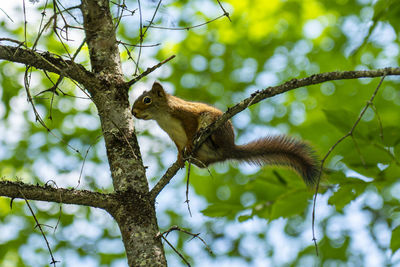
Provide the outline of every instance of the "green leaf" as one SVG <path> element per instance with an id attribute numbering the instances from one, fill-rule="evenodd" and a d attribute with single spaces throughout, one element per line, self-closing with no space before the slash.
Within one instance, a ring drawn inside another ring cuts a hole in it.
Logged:
<path id="1" fill-rule="evenodd" d="M 334 205 L 337 211 L 340 211 L 348 204 L 358 196 L 364 192 L 366 187 L 369 184 L 359 179 L 351 178 L 347 178 L 347 183 L 345 184 L 340 185 L 339 189 L 329 198 L 328 203 L 328 204 L 333 205 Z"/>
<path id="2" fill-rule="evenodd" d="M 306 208 L 308 204 L 308 201 L 312 195 L 312 193 L 304 190 L 293 190 L 279 197 L 275 203 L 272 206 L 270 217 L 271 220 L 276 219 L 280 217 L 284 217 L 284 218 L 303 213 Z"/>
<path id="3" fill-rule="evenodd" d="M 337 211 L 338 211 L 342 210 L 345 206 L 355 199 L 356 195 L 351 186 L 342 186 L 328 199 L 328 204 L 333 205 L 334 205 Z"/>
<path id="4" fill-rule="evenodd" d="M 258 199 L 261 199 L 265 201 L 273 201 L 287 190 L 287 188 L 282 184 L 275 181 L 272 181 L 272 179 L 255 179 L 246 184 L 245 189 L 246 191 L 250 191 L 255 193 L 256 194 Z"/>
<path id="5" fill-rule="evenodd" d="M 354 145 L 352 150 L 343 155 L 342 161 L 351 169 L 365 176 L 373 178 L 377 178 L 381 171 L 378 167 L 378 163 L 385 164 L 389 164 L 393 159 L 384 148 L 357 142 L 357 145 Z"/>
<path id="6" fill-rule="evenodd" d="M 348 179 L 342 171 L 334 171 L 331 173 L 329 173 L 327 180 L 327 182 L 334 184 L 342 184 L 348 182 L 347 178 Z"/>
<path id="7" fill-rule="evenodd" d="M 392 255 L 393 254 L 400 248 L 400 226 L 397 226 L 392 232 L 391 242 L 390 243 L 390 247 L 392 251 Z"/>
<path id="8" fill-rule="evenodd" d="M 238 212 L 243 210 L 243 206 L 239 204 L 221 203 L 217 203 L 209 205 L 206 209 L 205 209 L 201 211 L 205 216 L 212 217 L 225 217 L 225 216 L 233 218 Z"/>
<path id="9" fill-rule="evenodd" d="M 400 127 L 396 126 L 389 126 L 383 128 L 383 136 L 384 144 L 388 146 L 395 146 L 400 143 Z"/>
<path id="10" fill-rule="evenodd" d="M 342 243 L 335 240 L 324 239 L 321 243 L 320 250 L 321 250 L 321 254 L 323 254 L 324 258 L 329 259 L 336 259 L 344 261 L 348 260 L 347 259 L 347 251 L 350 241 L 350 237 L 346 236 Z"/>
<path id="11" fill-rule="evenodd" d="M 328 122 L 330 123 L 343 133 L 348 133 L 351 129 L 352 128 L 357 117 L 355 114 L 347 110 L 341 109 L 337 109 L 331 110 L 327 109 L 323 109 L 323 113 L 324 112 Z"/>
<path id="12" fill-rule="evenodd" d="M 248 215 L 241 215 L 243 216 L 239 216 L 238 219 L 239 222 L 243 222 L 247 220 L 252 218 L 254 216 Z"/>

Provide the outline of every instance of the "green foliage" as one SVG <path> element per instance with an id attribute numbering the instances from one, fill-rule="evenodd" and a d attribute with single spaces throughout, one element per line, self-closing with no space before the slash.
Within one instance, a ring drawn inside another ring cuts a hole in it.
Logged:
<path id="1" fill-rule="evenodd" d="M 400 227 L 398 226 L 392 231 L 392 235 L 390 245 L 390 247 L 393 253 L 395 253 L 399 248 L 400 250 Z"/>
<path id="2" fill-rule="evenodd" d="M 313 190 L 307 188 L 297 174 L 290 170 L 269 166 L 259 169 L 227 164 L 210 167 L 211 176 L 207 171 L 192 168 L 189 199 L 198 204 L 191 207 L 194 219 L 186 214 L 184 181 L 176 177 L 158 199 L 159 224 L 166 229 L 173 225 L 190 228 L 193 232 L 201 232 L 214 251 L 215 255 L 201 254 L 203 245 L 180 232 L 175 235 L 175 246 L 197 266 L 205 266 L 202 255 L 215 265 L 229 257 L 241 266 L 254 266 L 263 260 L 271 266 L 355 265 L 364 267 L 370 255 L 360 248 L 370 247 L 382 257 L 382 266 L 392 264 L 388 251 L 398 254 L 400 235 L 398 214 L 400 166 L 400 101 L 399 78 L 386 77 L 371 106 L 366 111 L 351 136 L 339 143 L 327 158 L 317 200 L 316 223 L 320 254 L 317 259 L 312 242 L 310 214 Z M 184 99 L 206 102 L 224 110 L 256 91 L 295 78 L 301 78 L 319 72 L 399 66 L 399 39 L 400 21 L 398 1 L 359 1 L 351 0 L 329 1 L 230 0 L 222 3 L 230 13 L 232 21 L 222 18 L 204 26 L 183 31 L 169 31 L 149 28 L 144 44 L 162 44 L 154 47 L 142 47 L 139 67 L 143 70 L 175 53 L 176 58 L 131 89 L 136 97 L 138 88 L 147 87 L 155 78 L 166 84 L 167 90 Z M 106 191 L 112 188 L 97 111 L 90 100 L 75 97 L 86 97 L 77 86 L 65 78 L 59 87 L 64 93 L 42 92 L 53 86 L 45 74 L 32 69 L 31 93 L 37 109 L 52 133 L 48 133 L 35 119 L 31 106 L 27 102 L 23 82 L 25 67 L 7 62 L 0 62 L 1 101 L 0 144 L 1 176 L 33 183 L 54 180 L 59 187 L 76 187 L 86 152 L 89 148 L 79 188 Z M 338 140 L 350 131 L 380 81 L 369 79 L 334 81 L 295 90 L 266 100 L 249 108 L 232 119 L 237 135 L 237 142 L 242 143 L 270 134 L 290 134 L 309 141 L 321 159 Z M 62 266 L 69 266 L 68 254 L 78 259 L 88 256 L 100 265 L 108 266 L 123 258 L 122 244 L 99 247 L 98 244 L 113 244 L 120 239 L 117 226 L 108 215 L 85 208 L 64 207 L 57 230 L 46 229 L 46 234 L 52 238 L 51 245 Z M 28 261 L 37 266 L 50 261 L 44 243 L 36 229 L 31 215 L 22 201 L 14 201 L 13 208 L 9 209 L 9 200 L 0 199 L 0 228 L 16 224 L 15 234 L 0 241 L 0 258 L 19 266 L 27 266 Z M 164 2 L 154 22 L 165 27 L 185 27 L 201 23 L 223 14 L 217 1 L 199 1 Z M 159 178 L 176 155 L 173 144 L 156 130 L 156 125 L 138 122 L 137 127 L 142 152 L 152 182 Z M 138 12 L 133 17 L 122 18 L 117 34 L 121 41 L 133 43 L 139 39 Z M 58 204 L 44 205 L 31 201 L 41 223 L 56 226 L 60 213 Z M 39 42 L 40 49 L 67 56 L 64 47 L 56 36 L 49 31 Z M 128 53 L 137 61 L 140 49 L 119 47 L 127 80 L 131 78 L 135 68 Z M 23 24 L 11 24 L 6 17 L 2 17 L 2 35 L 22 40 L 24 36 Z M 28 20 L 28 44 L 34 43 L 38 25 Z M 38 257 L 30 261 L 19 252 L 28 244 Z M 77 60 L 89 69 L 88 50 L 85 45 Z M 368 240 L 361 244 L 353 233 L 367 229 Z M 141 1 L 151 15 L 158 1 Z M 71 52 L 79 46 L 80 37 L 73 42 L 63 42 Z M 287 258 L 278 244 L 293 248 Z M 131 10 L 137 9 L 137 1 L 124 1 Z M 353 213 L 363 219 L 354 227 Z M 177 258 L 172 250 L 165 247 L 170 258 Z M 29 7 L 35 11 L 44 1 Z M 389 233 L 384 237 L 379 237 L 379 230 Z M 66 144 L 78 149 L 80 153 L 73 152 Z M 92 235 L 86 235 L 86 228 L 93 230 Z M 54 83 L 59 77 L 49 75 Z M 273 227 L 278 224 L 285 225 L 279 229 Z"/>

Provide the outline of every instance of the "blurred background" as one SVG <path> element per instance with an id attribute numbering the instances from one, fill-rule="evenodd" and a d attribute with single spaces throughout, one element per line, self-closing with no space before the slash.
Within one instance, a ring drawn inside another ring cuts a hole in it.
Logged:
<path id="1" fill-rule="evenodd" d="M 299 176 L 289 170 L 271 167 L 260 168 L 228 163 L 213 166 L 206 170 L 191 167 L 189 198 L 192 217 L 188 211 L 186 203 L 186 172 L 182 169 L 157 198 L 158 223 L 162 232 L 175 225 L 201 235 L 212 251 L 212 255 L 200 240 L 177 231 L 169 234 L 168 239 L 193 266 L 400 266 L 400 216 L 400 100 L 399 77 L 386 77 L 372 105 L 367 109 L 353 135 L 339 144 L 327 158 L 316 206 L 315 229 L 319 252 L 317 257 L 313 242 L 311 217 L 313 190 L 306 187 Z M 139 1 L 116 1 L 110 3 L 115 20 L 126 81 L 174 53 L 177 57 L 131 87 L 130 96 L 132 101 L 158 79 L 168 92 L 187 100 L 209 103 L 224 111 L 255 91 L 321 72 L 397 67 L 399 63 L 400 6 L 397 1 L 349 0 L 326 1 L 308 0 L 233 0 L 220 2 L 232 20 L 225 16 L 210 22 L 224 13 L 218 1 L 204 0 L 180 1 Z M 105 192 L 112 192 L 112 185 L 97 110 L 81 89 L 68 79 L 63 79 L 56 92 L 48 90 L 59 77 L 37 71 L 31 71 L 29 89 L 38 112 L 52 133 L 36 121 L 24 87 L 25 66 L 5 61 L 0 61 L 0 175 L 2 179 Z M 349 131 L 379 83 L 380 78 L 334 81 L 299 89 L 262 101 L 232 118 L 239 144 L 270 134 L 288 134 L 308 141 L 322 159 L 335 143 Z M 45 231 L 59 266 L 127 266 L 118 226 L 108 214 L 101 210 L 78 206 L 30 201 L 40 222 L 47 225 Z M 32 1 L 2 2 L 0 6 L 0 37 L 26 41 L 27 46 L 69 57 L 78 50 L 84 37 L 78 1 Z M 0 198 L 0 265 L 5 267 L 18 266 L 47 266 L 51 260 L 45 244 L 24 201 L 14 199 L 11 210 L 10 198 Z M 140 146 L 150 185 L 154 184 L 175 160 L 177 153 L 175 145 L 153 121 L 135 121 Z M 169 266 L 187 266 L 176 253 L 165 243 Z M 90 70 L 88 50 L 85 44 L 76 57 L 76 61 Z M 53 29 L 54 23 L 45 24 L 54 14 L 54 4 L 63 14 L 57 16 L 56 35 Z M 152 27 L 148 27 L 141 46 L 139 25 L 148 26 L 156 10 Z"/>

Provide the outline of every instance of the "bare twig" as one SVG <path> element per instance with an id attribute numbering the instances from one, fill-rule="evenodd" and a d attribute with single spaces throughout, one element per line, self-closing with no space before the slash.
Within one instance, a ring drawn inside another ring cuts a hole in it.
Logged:
<path id="1" fill-rule="evenodd" d="M 149 25 L 145 26 L 145 29 L 143 34 L 144 36 L 147 32 L 149 28 L 149 26 L 151 26 L 152 25 L 156 15 L 161 4 L 162 0 L 159 0 L 159 1 L 154 12 L 152 17 L 149 23 Z"/>
<path id="2" fill-rule="evenodd" d="M 52 132 L 52 131 L 46 124 L 42 118 L 37 110 L 32 98 L 29 88 L 30 86 L 30 71 L 31 67 L 27 66 L 26 69 L 24 76 L 24 85 L 27 95 L 28 102 L 31 104 L 35 117 L 36 121 L 37 121 L 52 135 L 62 142 L 68 147 L 75 152 L 79 154 L 80 154 L 79 150 L 75 148 L 63 139 Z"/>
<path id="3" fill-rule="evenodd" d="M 154 66 L 147 69 L 142 73 L 133 79 L 128 82 L 127 83 L 128 88 L 138 81 L 152 72 L 175 57 L 175 55 L 173 55 L 163 61 L 155 65 Z"/>
<path id="4" fill-rule="evenodd" d="M 27 46 L 28 45 L 27 40 L 27 32 L 26 25 L 27 27 L 26 11 L 26 7 L 25 0 L 23 0 L 23 9 L 24 25 L 24 42 Z"/>
<path id="5" fill-rule="evenodd" d="M 0 38 L 0 41 L 7 41 L 15 43 L 21 46 L 24 46 L 24 42 L 23 42 L 9 38 Z"/>
<path id="6" fill-rule="evenodd" d="M 215 18 L 200 24 L 192 26 L 184 27 L 169 27 L 155 26 L 149 25 L 145 27 L 147 27 L 156 29 L 171 30 L 189 30 L 195 28 L 200 27 L 215 21 L 227 15 L 225 14 L 223 14 Z"/>
<path id="7" fill-rule="evenodd" d="M 51 119 L 52 118 L 51 114 L 54 97 L 55 93 L 56 94 L 58 95 L 57 90 L 58 89 L 64 96 L 68 94 L 65 93 L 58 87 L 64 78 L 65 77 L 61 74 L 55 84 L 48 75 L 46 71 L 44 71 L 44 72 L 48 79 L 53 85 L 51 88 L 44 90 L 36 94 L 35 96 L 37 96 L 46 92 L 50 92 L 52 93 L 50 109 L 50 114 L 49 118 Z M 86 38 L 85 38 L 75 52 L 71 59 L 73 62 L 79 53 L 84 45 L 86 41 Z M 79 88 L 87 95 L 87 93 L 74 82 L 76 81 L 73 81 L 78 87 Z M 89 98 L 91 97 L 89 96 L 88 96 Z"/>
<path id="8" fill-rule="evenodd" d="M 62 213 L 62 197 L 60 193 L 59 197 L 60 195 L 59 210 L 59 214 L 56 225 L 54 228 L 53 232 L 54 234 L 57 229 L 61 219 Z M 55 181 L 54 180 L 50 180 L 48 181 L 47 181 L 45 185 L 48 186 L 50 183 L 53 184 L 56 189 L 58 189 L 58 187 Z"/>
<path id="9" fill-rule="evenodd" d="M 116 3 L 112 1 L 109 1 L 118 7 L 117 16 L 117 23 L 116 21 L 115 26 L 116 30 L 119 26 L 121 20 L 123 16 L 124 10 L 128 9 L 127 8 L 126 5 L 125 0 L 123 0 L 123 3 L 121 4 Z M 133 16 L 133 13 L 132 14 Z"/>
<path id="10" fill-rule="evenodd" d="M 379 126 L 380 134 L 379 132 L 380 136 L 380 137 L 383 143 L 384 141 L 383 128 L 381 119 L 375 105 L 372 102 L 370 106 L 374 111 L 374 112 L 377 117 L 378 122 Z"/>
<path id="11" fill-rule="evenodd" d="M 170 228 L 162 233 L 158 234 L 161 236 L 166 236 L 173 231 L 179 231 L 189 235 L 192 236 L 192 239 L 196 238 L 200 240 L 204 245 L 209 253 L 212 254 L 213 254 L 212 250 L 211 249 L 205 241 L 205 240 L 200 237 L 200 233 L 195 234 L 190 232 L 190 231 L 183 229 L 175 225 L 175 226 L 170 227 Z"/>
<path id="12" fill-rule="evenodd" d="M 138 75 L 137 74 L 139 70 L 139 64 L 141 55 L 143 39 L 144 37 L 143 29 L 142 16 L 141 4 L 140 0 L 136 0 L 138 1 L 139 15 L 140 22 L 139 23 L 140 29 L 139 41 L 140 47 L 139 45 L 139 50 L 137 58 L 135 71 L 134 75 Z"/>
<path id="13" fill-rule="evenodd" d="M 24 194 L 20 191 L 20 193 L 23 197 L 34 219 L 36 224 L 35 229 L 37 226 L 40 231 L 45 242 L 52 260 L 50 263 L 51 264 L 55 266 L 58 261 L 56 261 L 53 255 L 50 245 L 44 232 L 41 225 L 36 217 L 34 212 L 27 199 Z"/>
<path id="14" fill-rule="evenodd" d="M 38 33 L 35 41 L 32 47 L 33 51 L 35 49 L 40 38 L 42 34 L 45 29 L 45 26 L 42 31 L 42 28 L 43 22 L 46 15 L 46 11 L 48 2 L 48 0 L 46 0 L 43 10 L 41 13 L 41 18 L 40 23 L 38 29 Z"/>
<path id="15" fill-rule="evenodd" d="M 1 8 L 0 9 L 7 17 L 10 21 L 14 23 L 14 22 L 10 16 Z"/>
<path id="16" fill-rule="evenodd" d="M 84 168 L 88 154 L 90 150 L 94 145 L 97 141 L 102 135 L 101 135 L 97 137 L 93 143 L 89 145 L 88 149 L 87 149 L 85 154 L 83 160 L 80 172 L 80 175 L 79 176 L 77 185 L 73 188 L 76 189 L 79 187 L 83 173 Z"/>
<path id="17" fill-rule="evenodd" d="M 174 250 L 174 252 L 188 265 L 186 266 L 191 267 L 190 263 L 186 260 L 182 254 L 163 236 L 160 237 Z"/>
<path id="18" fill-rule="evenodd" d="M 218 3 L 220 7 L 224 13 L 224 15 L 228 18 L 231 23 L 232 21 L 230 17 L 229 12 L 228 13 L 222 5 L 220 1 L 221 0 L 217 0 Z"/>
<path id="19" fill-rule="evenodd" d="M 155 47 L 160 45 L 161 43 L 154 44 L 144 45 L 145 44 L 140 45 L 134 44 L 130 44 L 125 42 L 119 41 L 117 41 L 117 43 L 128 46 L 137 47 Z"/>
<path id="20" fill-rule="evenodd" d="M 186 191 L 186 198 L 185 202 L 187 203 L 187 206 L 190 217 L 192 217 L 192 215 L 189 202 L 190 201 L 189 198 L 189 181 L 191 168 L 191 164 L 190 162 L 188 163 L 187 174 Z"/>
<path id="21" fill-rule="evenodd" d="M 115 24 L 115 28 L 118 28 L 119 24 L 123 17 L 129 16 L 133 16 L 137 9 L 131 10 L 129 10 L 125 2 L 125 0 L 123 0 L 123 3 L 121 4 L 117 3 L 113 1 L 110 1 L 110 2 L 118 7 L 117 18 L 117 22 Z M 126 15 L 122 14 L 125 12 L 123 11 L 126 11 L 131 14 Z"/>
<path id="22" fill-rule="evenodd" d="M 353 136 L 353 132 L 363 116 L 369 106 L 372 105 L 373 101 L 387 74 L 383 73 L 382 77 L 378 85 L 373 93 L 371 97 L 362 110 L 349 132 L 340 138 L 328 151 L 324 157 L 321 161 L 321 163 L 317 181 L 315 189 L 314 199 L 313 199 L 312 222 L 312 233 L 313 237 L 312 239 L 314 243 L 316 251 L 317 256 L 318 254 L 318 247 L 317 240 L 315 234 L 315 221 L 316 207 L 316 203 L 319 187 L 320 182 L 322 174 L 323 167 L 326 160 L 331 153 L 336 147 L 339 144 L 345 139 L 350 136 Z"/>

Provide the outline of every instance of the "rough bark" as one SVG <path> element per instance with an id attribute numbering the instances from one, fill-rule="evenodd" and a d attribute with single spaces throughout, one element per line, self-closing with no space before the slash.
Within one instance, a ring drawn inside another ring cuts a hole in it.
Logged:
<path id="1" fill-rule="evenodd" d="M 98 88 L 92 88 L 92 98 L 97 108 L 101 122 L 114 188 L 119 196 L 117 205 L 108 210 L 116 220 L 119 226 L 130 266 L 166 266 L 166 262 L 162 243 L 160 239 L 156 237 L 158 229 L 155 206 L 148 193 L 149 188 L 145 174 L 145 169 L 142 163 L 140 152 L 134 132 L 133 120 L 128 99 L 128 87 L 124 81 L 113 21 L 110 13 L 109 0 L 83 0 L 81 6 L 87 43 L 89 48 L 92 71 L 98 79 L 102 81 L 102 86 Z"/>
<path id="2" fill-rule="evenodd" d="M 60 75 L 65 76 L 80 83 L 90 92 L 92 88 L 98 87 L 99 83 L 98 79 L 95 79 L 94 74 L 86 70 L 83 66 L 76 63 L 70 60 L 66 60 L 51 54 L 47 52 L 41 53 L 22 47 L 16 47 L 12 46 L 0 45 L 0 59 L 7 60 L 13 62 L 21 63 L 30 66 L 34 67 L 38 69 L 47 71 L 55 73 Z"/>
<path id="3" fill-rule="evenodd" d="M 33 185 L 29 185 L 21 182 L 1 181 L 0 184 L 0 195 L 12 198 L 16 198 L 34 200 L 71 204 L 81 205 L 105 209 L 111 209 L 117 205 L 117 197 L 112 194 L 107 194 L 82 190 L 55 188 L 50 185 L 45 186 Z"/>

